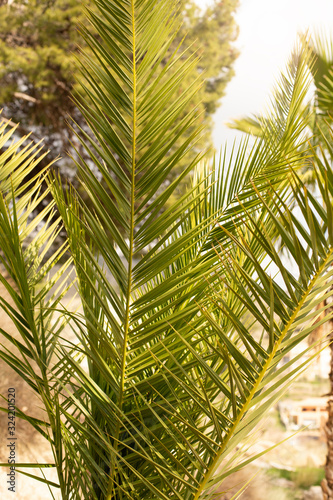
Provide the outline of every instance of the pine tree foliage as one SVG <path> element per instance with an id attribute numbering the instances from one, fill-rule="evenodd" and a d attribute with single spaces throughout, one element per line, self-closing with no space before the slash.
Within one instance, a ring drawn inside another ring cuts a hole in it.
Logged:
<path id="1" fill-rule="evenodd" d="M 66 123 L 69 114 L 83 126 L 82 118 L 71 97 L 72 92 L 76 97 L 84 91 L 76 83 L 79 74 L 75 61 L 80 46 L 89 49 L 76 26 L 80 23 L 87 26 L 87 21 L 82 11 L 82 3 L 77 0 L 50 0 L 43 2 L 36 0 L 0 1 L 0 107 L 4 108 L 3 117 L 20 124 L 17 132 L 23 135 L 33 130 L 33 139 L 37 141 L 43 138 L 53 158 L 61 154 L 62 158 L 58 163 L 64 177 L 73 177 L 73 163 L 66 160 L 65 151 L 71 148 L 70 144 L 75 138 Z M 226 0 L 214 3 L 204 11 L 199 10 L 194 1 L 190 0 L 180 6 L 182 25 L 170 47 L 168 58 L 185 37 L 185 46 L 195 48 L 202 57 L 193 65 L 191 73 L 184 73 L 182 85 L 186 88 L 192 79 L 204 72 L 207 80 L 192 98 L 192 104 L 198 105 L 207 128 L 206 146 L 212 124 L 211 117 L 224 94 L 226 86 L 233 75 L 233 64 L 239 52 L 232 45 L 237 36 L 237 28 L 233 17 L 238 5 L 238 0 Z M 176 70 L 183 64 L 181 60 L 172 67 Z M 95 9 L 93 1 L 87 0 L 86 4 Z M 92 50 L 90 55 L 96 63 Z"/>

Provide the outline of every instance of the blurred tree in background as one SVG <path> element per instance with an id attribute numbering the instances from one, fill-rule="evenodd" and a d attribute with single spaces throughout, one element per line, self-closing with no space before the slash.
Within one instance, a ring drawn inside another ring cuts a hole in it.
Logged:
<path id="1" fill-rule="evenodd" d="M 76 70 L 74 60 L 80 38 L 75 21 L 83 19 L 81 2 L 77 0 L 3 0 L 0 9 L 0 106 L 4 108 L 3 116 L 20 125 L 18 131 L 23 134 L 32 129 L 34 141 L 44 138 L 47 146 L 53 150 L 52 155 L 64 155 L 72 136 L 65 123 L 68 113 L 78 119 L 74 104 L 70 97 L 70 91 L 77 92 L 73 85 Z"/>
<path id="2" fill-rule="evenodd" d="M 71 92 L 76 97 L 80 91 L 78 85 L 74 83 L 79 71 L 75 63 L 75 58 L 79 50 L 78 45 L 84 43 L 77 28 L 77 23 L 83 24 L 87 22 L 82 9 L 82 2 L 76 0 L 0 0 L 0 108 L 4 109 L 2 116 L 13 122 L 20 124 L 18 132 L 24 134 L 32 129 L 34 141 L 44 138 L 47 147 L 51 149 L 53 158 L 61 154 L 62 160 L 57 163 L 62 175 L 67 177 L 74 173 L 72 161 L 65 155 L 65 151 L 70 150 L 70 142 L 80 149 L 74 134 L 66 125 L 67 115 L 73 117 L 77 124 L 84 128 L 84 121 L 71 96 Z M 225 92 L 226 86 L 233 75 L 233 64 L 238 54 L 233 45 L 238 33 L 234 19 L 234 15 L 239 0 L 228 0 L 216 1 L 203 12 L 192 0 L 181 2 L 183 22 L 171 48 L 176 49 L 182 39 L 186 36 L 185 46 L 194 48 L 202 57 L 194 64 L 192 74 L 185 76 L 183 84 L 185 89 L 203 71 L 206 77 L 205 83 L 196 95 L 196 101 L 190 104 L 200 109 L 202 119 L 209 135 L 212 128 L 212 116 Z M 197 146 L 200 150 L 202 138 L 198 138 Z M 180 63 L 181 59 L 175 66 L 175 72 Z M 207 133 L 204 144 L 207 145 Z M 89 0 L 85 3 L 89 8 Z"/>

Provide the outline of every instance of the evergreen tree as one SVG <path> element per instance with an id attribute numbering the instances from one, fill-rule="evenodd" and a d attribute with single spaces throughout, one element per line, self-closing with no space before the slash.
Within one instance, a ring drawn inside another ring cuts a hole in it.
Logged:
<path id="1" fill-rule="evenodd" d="M 69 149 L 71 141 L 83 153 L 72 132 L 66 125 L 67 116 L 71 115 L 79 126 L 84 127 L 84 122 L 71 97 L 71 92 L 76 98 L 81 91 L 75 83 L 79 71 L 74 62 L 79 50 L 78 45 L 88 50 L 77 29 L 78 21 L 83 27 L 87 22 L 82 10 L 82 3 L 77 0 L 0 0 L 0 108 L 4 109 L 3 116 L 15 123 L 20 123 L 19 131 L 23 134 L 32 129 L 34 140 L 43 138 L 54 156 L 61 155 L 64 159 L 58 164 L 68 176 L 70 163 L 63 151 Z M 182 39 L 186 36 L 185 46 L 193 46 L 202 57 L 194 63 L 191 75 L 186 75 L 182 84 L 184 88 L 200 74 L 205 71 L 206 81 L 197 93 L 191 106 L 197 106 L 201 112 L 201 116 L 209 133 L 212 126 L 211 116 L 215 111 L 229 81 L 233 74 L 233 64 L 238 54 L 232 43 L 237 37 L 237 27 L 233 17 L 239 0 L 221 0 L 214 3 L 203 12 L 192 0 L 181 2 L 183 22 L 170 50 L 176 49 Z M 181 63 L 181 58 L 175 66 L 175 72 Z M 198 148 L 203 144 L 198 136 Z M 86 6 L 94 8 L 88 0 Z"/>

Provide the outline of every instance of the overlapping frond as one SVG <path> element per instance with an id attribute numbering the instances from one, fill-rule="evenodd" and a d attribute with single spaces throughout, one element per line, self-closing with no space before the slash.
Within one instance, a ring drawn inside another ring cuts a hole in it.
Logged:
<path id="1" fill-rule="evenodd" d="M 83 381 L 87 398 L 79 403 L 88 431 L 77 418 L 69 417 L 71 425 L 67 436 L 90 436 L 95 450 L 100 456 L 113 453 L 117 474 L 113 482 L 113 495 L 128 498 L 211 498 L 221 480 L 242 465 L 240 454 L 233 455 L 236 446 L 245 441 L 249 433 L 288 386 L 291 379 L 304 369 L 311 360 L 311 356 L 302 360 L 309 349 L 281 364 L 284 357 L 315 328 L 324 307 L 317 308 L 331 293 L 333 245 L 330 218 L 332 191 L 328 180 L 324 184 L 324 209 L 296 176 L 292 185 L 295 198 L 305 220 L 301 223 L 298 214 L 292 213 L 281 199 L 278 203 L 278 213 L 263 199 L 267 215 L 246 213 L 243 228 L 239 228 L 236 236 L 223 227 L 227 239 L 219 255 L 220 266 L 207 272 L 207 285 L 210 291 L 191 304 L 191 287 L 198 288 L 196 281 L 186 283 L 181 302 L 174 293 L 175 305 L 171 311 L 172 297 L 160 296 L 160 310 L 153 315 L 147 308 L 145 319 L 134 315 L 126 369 L 127 377 L 122 411 L 101 385 L 95 382 L 64 348 L 62 358 L 71 368 L 80 386 Z M 117 446 L 106 438 L 89 411 L 89 401 L 93 401 L 103 415 L 104 424 L 111 430 L 122 429 Z M 114 384 L 114 372 L 98 350 L 86 351 L 89 359 L 98 365 L 100 375 L 111 388 Z M 277 228 L 285 249 L 293 263 L 291 273 L 277 251 L 268 222 Z M 107 488 L 97 464 L 89 461 L 89 469 L 105 495 Z M 79 439 L 81 456 L 86 457 L 79 465 L 84 471 L 90 458 L 88 444 Z M 278 279 L 272 278 L 272 269 L 262 258 L 267 254 L 278 270 Z M 86 328 L 76 319 L 83 345 L 87 340 Z M 108 332 L 98 331 L 101 345 L 108 347 Z M 75 394 L 71 404 L 79 404 Z M 154 286 L 144 292 L 153 294 Z M 140 302 L 139 296 L 132 307 Z M 329 168 L 327 178 L 333 174 Z"/>
<path id="2" fill-rule="evenodd" d="M 66 276 L 72 259 L 66 257 L 67 243 L 62 243 L 55 251 L 53 245 L 59 234 L 61 226 L 59 217 L 55 210 L 55 202 L 44 203 L 50 192 L 45 183 L 45 179 L 47 167 L 42 170 L 37 168 L 44 155 L 41 144 L 34 144 L 25 137 L 15 141 L 15 129 L 7 130 L 5 124 L 0 123 L 0 146 L 3 150 L 0 156 L 0 253 L 1 268 L 0 280 L 8 293 L 10 300 L 0 297 L 1 307 L 16 327 L 17 332 L 15 336 L 1 328 L 1 333 L 4 341 L 1 345 L 0 354 L 1 360 L 9 365 L 31 388 L 45 410 L 45 420 L 38 419 L 17 408 L 17 416 L 27 421 L 53 445 L 60 439 L 60 429 L 54 413 L 58 400 L 57 383 L 51 373 L 57 341 L 63 330 L 65 323 L 65 318 L 55 318 L 54 313 L 68 288 Z M 58 469 L 60 486 L 64 487 L 62 472 L 61 446 L 53 446 L 55 465 Z M 40 469 L 39 464 L 30 465 Z M 38 478 L 43 482 L 50 483 L 46 480 Z"/>
<path id="3" fill-rule="evenodd" d="M 230 441 L 240 437 L 244 418 L 248 418 L 246 429 L 253 428 L 260 414 L 278 397 L 262 387 L 274 371 L 284 351 L 301 340 L 302 334 L 292 338 L 295 307 L 303 305 L 296 278 L 285 272 L 290 296 L 271 278 L 264 262 L 267 253 L 281 269 L 281 259 L 274 249 L 277 236 L 282 230 L 292 232 L 300 245 L 297 222 L 287 207 L 293 168 L 297 170 L 303 159 L 300 152 L 306 120 L 303 104 L 309 83 L 309 54 L 300 52 L 292 58 L 275 100 L 274 117 L 267 120 L 266 136 L 249 150 L 244 143 L 229 160 L 222 156 L 212 172 L 205 167 L 188 192 L 171 207 L 163 208 L 179 182 L 202 159 L 200 154 L 171 185 L 165 184 L 168 173 L 196 139 L 197 130 L 177 151 L 170 154 L 173 138 L 192 125 L 195 111 L 184 117 L 176 131 L 173 127 L 174 113 L 181 114 L 194 89 L 181 89 L 181 74 L 172 74 L 173 55 L 168 62 L 164 59 L 176 21 L 165 2 L 133 2 L 120 5 L 116 2 L 96 1 L 100 14 L 89 13 L 91 21 L 99 32 L 101 40 L 92 39 L 88 31 L 83 32 L 101 63 L 92 68 L 88 56 L 82 71 L 90 101 L 79 103 L 94 137 L 82 130 L 81 141 L 91 160 L 79 159 L 78 168 L 84 195 L 68 190 L 64 194 L 56 178 L 50 186 L 64 222 L 78 275 L 84 315 L 72 316 L 72 324 L 80 343 L 80 348 L 65 342 L 59 351 L 59 370 L 73 375 L 72 387 L 69 391 L 65 445 L 71 451 L 79 449 L 72 464 L 80 478 L 78 498 L 167 498 L 196 499 L 210 491 L 216 467 L 231 448 Z M 254 299 L 268 316 L 262 324 L 268 345 L 250 335 L 259 315 L 253 309 Z M 143 47 L 162 19 L 159 35 L 153 38 L 155 55 Z M 313 293 L 310 270 L 304 276 L 305 293 Z M 192 57 L 179 54 L 184 59 L 183 70 L 190 68 Z M 88 373 L 75 354 L 87 357 Z M 170 100 L 171 93 L 180 91 L 178 101 Z M 254 227 L 264 228 L 265 238 L 260 237 Z M 310 296 L 313 303 L 319 290 Z M 89 477 L 93 486 L 86 489 Z"/>

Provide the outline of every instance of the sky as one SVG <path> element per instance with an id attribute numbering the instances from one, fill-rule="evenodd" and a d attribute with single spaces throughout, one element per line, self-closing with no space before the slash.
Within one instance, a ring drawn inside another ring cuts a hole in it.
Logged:
<path id="1" fill-rule="evenodd" d="M 285 66 L 297 38 L 297 32 L 302 31 L 320 29 L 333 34 L 333 0 L 240 0 L 240 6 L 236 15 L 236 20 L 239 27 L 239 36 L 236 45 L 241 52 L 234 66 L 236 74 L 227 87 L 226 95 L 223 99 L 221 105 L 214 118 L 215 124 L 213 135 L 214 143 L 217 149 L 226 142 L 231 143 L 234 137 L 242 135 L 236 131 L 228 129 L 224 124 L 229 120 L 253 113 L 260 113 L 264 110 L 274 83 Z M 201 7 L 207 4 L 210 0 L 196 0 Z"/>

